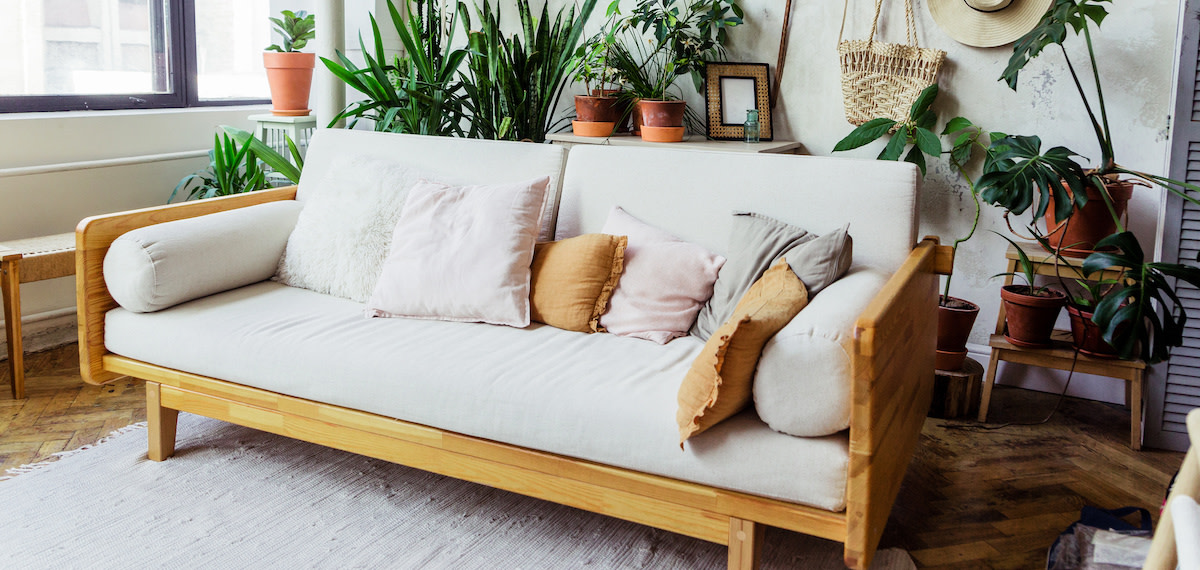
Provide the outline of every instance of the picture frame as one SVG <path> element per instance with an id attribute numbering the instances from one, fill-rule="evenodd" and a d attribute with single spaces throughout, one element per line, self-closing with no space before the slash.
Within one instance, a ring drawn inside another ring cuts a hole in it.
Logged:
<path id="1" fill-rule="evenodd" d="M 717 140 L 744 140 L 746 110 L 755 109 L 759 112 L 760 141 L 773 141 L 773 129 L 770 102 L 769 65 L 761 63 L 707 62 L 705 72 L 705 94 L 708 137 Z"/>

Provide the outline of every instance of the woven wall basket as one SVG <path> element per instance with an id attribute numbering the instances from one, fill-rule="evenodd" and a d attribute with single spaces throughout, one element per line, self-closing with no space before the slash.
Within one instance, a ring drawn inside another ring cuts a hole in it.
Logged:
<path id="1" fill-rule="evenodd" d="M 841 80 L 846 118 L 851 124 L 860 125 L 873 118 L 884 117 L 899 121 L 907 120 L 911 106 L 921 92 L 930 85 L 936 83 L 939 70 L 945 58 L 944 50 L 919 47 L 916 43 L 915 25 L 911 0 L 906 0 L 906 20 L 909 45 L 874 41 L 883 0 L 875 0 L 875 10 L 870 36 L 865 40 L 842 40 L 840 31 L 838 49 L 841 72 Z M 844 10 L 842 27 L 844 31 L 846 14 Z"/>

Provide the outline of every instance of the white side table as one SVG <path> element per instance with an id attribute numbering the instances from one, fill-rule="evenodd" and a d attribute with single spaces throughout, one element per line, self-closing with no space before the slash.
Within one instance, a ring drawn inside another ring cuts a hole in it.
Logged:
<path id="1" fill-rule="evenodd" d="M 306 151 L 311 137 L 317 127 L 317 118 L 313 115 L 296 117 L 284 116 L 278 116 L 271 114 L 250 115 L 249 119 L 256 122 L 255 136 L 281 155 L 290 159 L 291 155 L 288 149 L 285 137 L 290 137 L 297 147 L 302 157 L 306 155 Z"/>

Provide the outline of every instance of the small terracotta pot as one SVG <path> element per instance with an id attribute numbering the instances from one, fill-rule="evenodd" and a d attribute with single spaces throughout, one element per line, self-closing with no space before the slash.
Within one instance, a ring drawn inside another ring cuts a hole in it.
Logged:
<path id="1" fill-rule="evenodd" d="M 1005 338 L 1014 345 L 1029 348 L 1043 348 L 1051 345 L 1051 337 L 1056 319 L 1067 299 L 1063 293 L 1053 290 L 1046 290 L 1046 295 L 1042 296 L 1029 295 L 1030 287 L 1026 285 L 1014 285 L 1002 286 L 1001 297 L 1005 308 L 1007 329 Z"/>
<path id="2" fill-rule="evenodd" d="M 965 347 L 969 335 L 980 309 L 978 305 L 961 299 L 950 297 L 941 297 L 938 308 L 938 323 L 937 358 L 934 366 L 939 370 L 957 370 L 961 368 L 967 354 Z"/>
<path id="3" fill-rule="evenodd" d="M 1058 249 L 1063 256 L 1081 258 L 1086 257 L 1095 251 L 1095 243 L 1116 232 L 1116 225 L 1103 197 L 1098 189 L 1089 184 L 1086 188 L 1087 204 L 1081 209 L 1075 209 L 1069 217 L 1060 224 L 1054 220 L 1055 201 L 1051 192 L 1044 220 L 1049 234 L 1046 237 L 1051 246 Z M 1108 184 L 1107 188 L 1118 217 L 1124 216 L 1133 191 L 1134 184 L 1124 181 L 1115 181 Z M 1068 195 L 1073 196 L 1071 189 L 1064 184 Z"/>
<path id="4" fill-rule="evenodd" d="M 621 116 L 618 99 L 614 97 L 606 97 L 575 95 L 575 104 L 577 120 L 581 122 L 599 122 L 616 123 Z"/>
<path id="5" fill-rule="evenodd" d="M 614 122 L 594 122 L 572 121 L 573 134 L 588 137 L 608 137 L 612 135 L 616 125 Z"/>
<path id="6" fill-rule="evenodd" d="M 605 89 L 597 88 L 591 90 L 591 96 L 596 97 L 616 97 L 621 91 L 618 89 Z"/>
<path id="7" fill-rule="evenodd" d="M 1091 356 L 1102 358 L 1117 358 L 1117 352 L 1115 348 L 1103 340 L 1103 331 L 1092 321 L 1093 313 L 1072 305 L 1068 305 L 1067 310 L 1070 320 L 1074 346 L 1082 353 Z"/>
<path id="8" fill-rule="evenodd" d="M 311 53 L 267 51 L 263 54 L 266 71 L 272 98 L 272 114 L 279 116 L 306 116 L 312 112 L 308 106 L 316 54 Z"/>
<path id="9" fill-rule="evenodd" d="M 657 127 L 682 127 L 686 108 L 686 101 L 681 101 L 640 100 L 642 125 Z"/>

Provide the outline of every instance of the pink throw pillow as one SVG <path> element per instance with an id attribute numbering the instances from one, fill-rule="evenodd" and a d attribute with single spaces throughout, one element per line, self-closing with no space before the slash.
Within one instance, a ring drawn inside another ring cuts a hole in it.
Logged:
<path id="1" fill-rule="evenodd" d="M 524 327 L 530 325 L 530 268 L 549 177 L 543 177 L 529 182 L 496 185 L 453 187 L 423 180 L 411 189 L 395 229 L 390 252 L 366 311 L 367 317 L 399 317 L 485 323 Z"/>
<path id="2" fill-rule="evenodd" d="M 619 207 L 613 207 L 601 233 L 628 236 L 628 244 L 625 253 L 625 270 L 609 302 L 610 310 L 601 316 L 600 322 L 610 333 L 649 340 L 662 344 L 686 335 L 701 308 L 713 293 L 713 285 L 726 258 L 710 252 L 701 246 L 686 242 L 665 231 L 642 222 Z"/>

